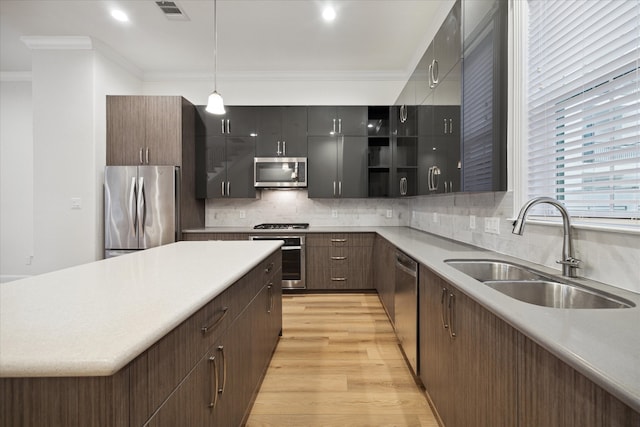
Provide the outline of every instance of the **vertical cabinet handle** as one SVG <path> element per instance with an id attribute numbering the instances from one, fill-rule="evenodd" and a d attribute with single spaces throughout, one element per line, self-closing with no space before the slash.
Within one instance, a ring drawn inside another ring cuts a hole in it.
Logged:
<path id="1" fill-rule="evenodd" d="M 271 314 L 273 307 L 273 286 L 274 285 L 270 284 L 267 286 L 268 292 L 268 300 L 267 313 Z"/>
<path id="2" fill-rule="evenodd" d="M 333 195 L 336 196 L 336 181 L 333 181 Z"/>
<path id="3" fill-rule="evenodd" d="M 448 320 L 449 328 L 449 334 L 452 339 L 457 337 L 456 336 L 456 332 L 454 327 L 455 319 L 455 296 L 453 293 L 449 293 L 448 304 L 448 308 L 449 322 Z"/>
<path id="4" fill-rule="evenodd" d="M 452 134 L 453 134 L 453 129 L 452 120 L 450 117 L 449 122 L 449 133 Z"/>
<path id="5" fill-rule="evenodd" d="M 338 119 L 338 133 L 341 134 L 342 134 L 342 119 L 340 119 L 342 118 Z"/>
<path id="6" fill-rule="evenodd" d="M 341 196 L 342 196 L 342 181 L 339 181 L 338 184 L 338 195 Z"/>
<path id="7" fill-rule="evenodd" d="M 432 74 L 432 80 L 434 87 L 439 83 L 439 79 L 438 76 L 439 72 L 438 67 L 438 62 L 435 58 L 432 62 L 432 68 L 431 66 Z"/>
<path id="8" fill-rule="evenodd" d="M 283 153 L 281 153 L 280 145 L 280 141 L 277 141 L 277 149 L 276 153 L 278 157 L 279 156 Z"/>
<path id="9" fill-rule="evenodd" d="M 433 62 L 429 65 L 428 70 L 428 76 L 429 88 L 433 89 L 435 86 L 435 84 L 433 82 Z"/>
<path id="10" fill-rule="evenodd" d="M 223 119 L 221 119 L 221 133 L 223 134 L 227 133 L 225 131 L 225 120 Z"/>
<path id="11" fill-rule="evenodd" d="M 227 119 L 226 121 L 227 127 L 227 134 L 230 134 L 231 133 L 230 120 L 231 119 Z"/>
<path id="12" fill-rule="evenodd" d="M 445 117 L 444 122 L 444 134 L 448 134 L 449 133 L 447 129 L 448 129 L 447 124 L 447 120 Z"/>
<path id="13" fill-rule="evenodd" d="M 219 379 L 218 370 L 215 356 L 210 356 L 209 361 L 211 364 L 214 373 L 213 377 L 213 381 L 211 389 L 211 395 L 209 401 L 208 407 L 212 410 L 216 407 L 218 399 L 218 395 Z"/>
<path id="14" fill-rule="evenodd" d="M 146 147 L 145 152 L 145 164 L 149 164 L 149 149 L 150 148 Z"/>
<path id="15" fill-rule="evenodd" d="M 334 117 L 333 122 L 333 126 L 332 130 L 333 128 L 332 133 L 335 134 L 336 132 L 336 120 Z"/>
<path id="16" fill-rule="evenodd" d="M 139 164 L 143 164 L 143 148 L 140 148 L 139 151 Z"/>
<path id="17" fill-rule="evenodd" d="M 282 141 L 282 152 L 283 156 L 287 157 L 286 156 L 286 141 Z"/>
<path id="18" fill-rule="evenodd" d="M 448 184 L 445 180 L 444 185 L 444 191 L 446 194 L 449 190 L 448 189 Z"/>
<path id="19" fill-rule="evenodd" d="M 448 319 L 447 321 L 448 316 L 445 315 L 445 300 L 447 296 L 448 292 L 447 288 L 442 288 L 441 293 L 441 315 L 442 325 L 444 329 L 445 329 L 449 328 Z"/>
<path id="20" fill-rule="evenodd" d="M 221 195 L 224 196 L 225 196 L 225 183 L 223 180 L 221 183 Z"/>
<path id="21" fill-rule="evenodd" d="M 226 194 L 229 198 L 230 195 L 230 181 L 227 181 L 227 185 Z"/>
<path id="22" fill-rule="evenodd" d="M 220 353 L 221 354 L 223 371 L 222 378 L 222 382 L 218 389 L 218 393 L 220 394 L 224 393 L 225 385 L 226 387 L 227 368 L 227 364 L 224 350 L 224 346 L 220 345 L 217 349 Z"/>

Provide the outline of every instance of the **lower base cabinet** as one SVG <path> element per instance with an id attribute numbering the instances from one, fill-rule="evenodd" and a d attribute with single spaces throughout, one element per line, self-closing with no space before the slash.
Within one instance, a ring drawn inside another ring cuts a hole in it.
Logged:
<path id="1" fill-rule="evenodd" d="M 360 290 L 373 288 L 371 279 L 374 233 L 308 233 L 306 239 L 306 287 L 310 290 Z"/>
<path id="2" fill-rule="evenodd" d="M 105 377 L 51 378 L 0 378 L 0 427 L 38 427 L 46 425 L 72 427 L 125 426 L 187 426 L 191 427 L 208 426 L 228 427 L 241 425 L 247 417 L 282 330 L 282 287 L 281 252 L 279 249 L 236 282 L 175 328 L 114 375 Z"/>
<path id="3" fill-rule="evenodd" d="M 421 264 L 419 276 L 419 296 L 420 376 L 429 397 L 444 425 L 448 427 L 457 426 L 500 426 L 511 427 L 516 425 L 516 408 L 517 385 L 515 357 L 516 347 L 516 331 L 447 282 Z"/>
<path id="4" fill-rule="evenodd" d="M 374 263 L 373 266 L 373 282 L 383 306 L 392 324 L 395 324 L 395 257 L 396 247 L 384 238 L 376 234 L 374 243 L 373 256 Z"/>
<path id="5" fill-rule="evenodd" d="M 466 295 L 454 286 L 421 264 L 419 276 L 419 310 L 420 376 L 433 407 L 442 424 L 447 427 L 485 426 L 526 427 L 634 427 L 640 425 L 640 414 L 632 409 Z"/>

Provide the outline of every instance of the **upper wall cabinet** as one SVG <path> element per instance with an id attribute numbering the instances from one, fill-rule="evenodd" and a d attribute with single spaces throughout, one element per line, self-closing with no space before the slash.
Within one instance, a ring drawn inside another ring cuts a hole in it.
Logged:
<path id="1" fill-rule="evenodd" d="M 227 114 L 219 116 L 211 114 L 205 111 L 205 106 L 197 106 L 197 112 L 195 137 L 196 147 L 196 194 L 198 198 L 255 198 L 253 162 L 255 155 L 255 143 L 257 107 L 227 107 Z"/>
<path id="2" fill-rule="evenodd" d="M 183 127 L 182 114 L 183 98 L 176 96 L 107 96 L 107 165 L 181 165 Z"/>
<path id="3" fill-rule="evenodd" d="M 256 157 L 307 157 L 307 107 L 301 106 L 270 106 L 266 107 L 257 107 L 257 120 Z"/>
<path id="4" fill-rule="evenodd" d="M 508 5 L 506 0 L 475 0 L 463 2 L 464 13 L 463 38 L 463 53 L 464 57 L 462 79 L 463 83 L 462 104 L 463 125 L 462 130 L 462 191 L 505 191 L 507 187 L 506 164 L 506 149 L 507 137 L 506 133 L 507 99 L 507 19 Z"/>
<path id="5" fill-rule="evenodd" d="M 307 132 L 309 136 L 339 135 L 356 136 L 367 136 L 367 106 L 311 106 L 307 108 L 308 116 L 308 125 Z"/>

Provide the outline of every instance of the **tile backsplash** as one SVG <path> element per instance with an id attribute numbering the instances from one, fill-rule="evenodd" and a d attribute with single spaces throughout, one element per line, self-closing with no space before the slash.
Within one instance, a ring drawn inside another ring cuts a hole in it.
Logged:
<path id="1" fill-rule="evenodd" d="M 529 223 L 523 236 L 512 235 L 513 196 L 511 192 L 441 195 L 396 199 L 309 199 L 306 190 L 283 191 L 273 190 L 261 190 L 255 199 L 222 199 L 208 200 L 206 206 L 206 226 L 213 227 L 238 226 L 247 227 L 266 222 L 307 222 L 316 226 L 407 226 L 546 266 L 560 271 L 560 267 L 555 261 L 561 256 L 562 240 L 562 226 L 549 226 Z M 576 255 L 583 263 L 578 275 L 640 293 L 640 233 L 626 233 L 585 229 L 580 227 L 574 227 L 574 246 Z M 485 224 L 491 225 L 491 219 L 495 222 L 496 229 L 485 233 Z M 475 221 L 475 228 L 471 227 L 471 215 Z M 386 217 L 390 210 L 391 218 Z"/>
<path id="2" fill-rule="evenodd" d="M 252 226 L 260 223 L 281 222 L 306 222 L 316 226 L 336 225 L 341 226 L 391 226 L 408 225 L 407 212 L 407 204 L 406 200 L 388 199 L 310 199 L 306 190 L 258 190 L 258 196 L 254 199 L 208 199 L 206 205 L 206 226 L 211 227 L 238 226 Z"/>

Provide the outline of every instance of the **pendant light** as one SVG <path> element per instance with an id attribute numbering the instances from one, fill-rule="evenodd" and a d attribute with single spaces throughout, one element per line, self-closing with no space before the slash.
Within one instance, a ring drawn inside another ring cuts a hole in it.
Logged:
<path id="1" fill-rule="evenodd" d="M 217 92 L 217 17 L 216 0 L 214 0 L 214 69 L 214 91 L 209 95 L 207 104 L 206 109 L 207 112 L 218 115 L 221 115 L 226 113 L 222 96 Z"/>

